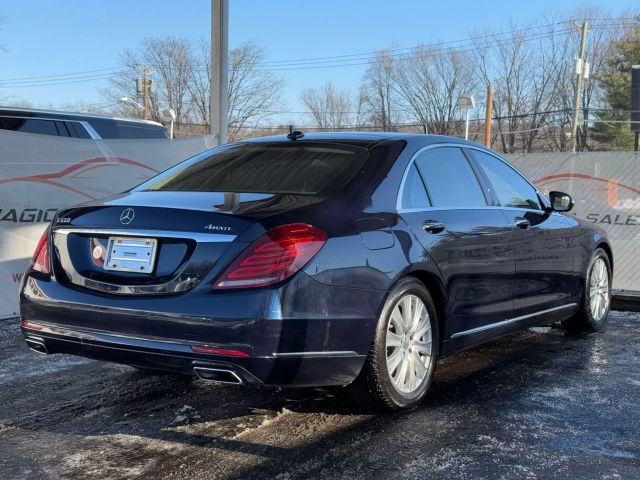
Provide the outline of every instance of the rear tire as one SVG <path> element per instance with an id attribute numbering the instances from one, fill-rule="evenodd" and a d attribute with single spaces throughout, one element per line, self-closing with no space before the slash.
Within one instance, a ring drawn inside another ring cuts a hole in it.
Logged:
<path id="1" fill-rule="evenodd" d="M 611 280 L 612 276 L 610 260 L 606 252 L 599 247 L 593 254 L 585 278 L 585 284 L 581 302 L 575 315 L 562 323 L 570 331 L 584 331 L 591 332 L 599 330 L 605 325 L 611 303 Z"/>
<path id="2" fill-rule="evenodd" d="M 438 355 L 438 341 L 439 337 L 437 315 L 435 305 L 428 291 L 422 283 L 412 278 L 405 278 L 399 282 L 391 292 L 385 304 L 379 319 L 374 341 L 363 369 L 354 382 L 347 387 L 347 392 L 356 402 L 375 410 L 406 410 L 414 408 L 422 401 L 431 385 Z"/>

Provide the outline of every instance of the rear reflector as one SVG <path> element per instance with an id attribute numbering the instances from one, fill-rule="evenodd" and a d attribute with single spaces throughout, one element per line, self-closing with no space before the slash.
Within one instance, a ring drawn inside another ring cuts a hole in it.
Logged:
<path id="1" fill-rule="evenodd" d="M 215 355 L 219 355 L 239 357 L 247 357 L 250 355 L 248 353 L 240 350 L 221 348 L 211 346 L 203 345 L 194 345 L 190 347 L 195 352 Z"/>
<path id="2" fill-rule="evenodd" d="M 38 243 L 31 261 L 30 270 L 42 273 L 47 275 L 51 273 L 48 243 L 48 234 L 49 232 L 47 228 L 43 234 L 40 239 Z"/>
<path id="3" fill-rule="evenodd" d="M 269 231 L 254 241 L 236 258 L 215 283 L 215 288 L 241 288 L 265 286 L 279 282 L 291 276 L 300 270 L 314 257 L 324 244 L 327 237 L 325 233 L 317 228 L 307 224 L 297 223 L 277 227 Z"/>
<path id="4" fill-rule="evenodd" d="M 21 320 L 20 325 L 23 328 L 36 330 L 40 330 L 44 329 L 44 325 L 38 323 L 26 321 L 27 320 Z"/>

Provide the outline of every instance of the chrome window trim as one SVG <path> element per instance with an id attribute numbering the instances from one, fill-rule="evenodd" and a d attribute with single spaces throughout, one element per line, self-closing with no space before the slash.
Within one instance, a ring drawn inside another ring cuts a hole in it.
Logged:
<path id="1" fill-rule="evenodd" d="M 102 138 L 97 132 L 91 125 L 88 121 L 86 121 L 68 120 L 72 122 L 78 123 L 83 127 L 84 127 L 87 132 L 93 140 L 101 140 Z"/>
<path id="2" fill-rule="evenodd" d="M 504 163 L 521 177 L 534 189 L 536 193 L 546 199 L 547 197 L 527 178 L 507 161 L 491 150 L 479 146 L 448 142 L 446 143 L 437 143 L 421 147 L 412 155 L 404 171 L 397 194 L 396 203 L 396 209 L 397 213 L 403 213 L 438 210 L 471 209 L 497 208 L 519 210 L 524 210 L 541 213 L 547 213 L 543 210 L 532 209 L 513 207 L 505 207 L 501 205 L 482 205 L 465 207 L 427 206 L 423 208 L 402 208 L 401 202 L 406 180 L 410 170 L 419 155 L 428 150 L 441 147 L 454 147 L 459 148 L 464 151 L 464 149 L 476 150 L 494 157 Z M 479 183 L 482 190 L 482 184 Z"/>
<path id="3" fill-rule="evenodd" d="M 405 183 L 411 167 L 413 166 L 418 156 L 424 152 L 436 148 L 451 147 L 458 148 L 462 150 L 468 146 L 466 144 L 448 142 L 444 143 L 436 143 L 424 146 L 418 149 L 412 156 L 404 170 L 399 189 L 398 189 L 396 201 L 396 211 L 400 212 L 401 210 L 405 211 L 409 209 L 402 209 L 401 203 L 402 197 L 402 193 L 404 189 Z M 456 208 L 456 207 L 441 207 L 430 207 L 433 208 L 441 209 Z M 480 189 L 484 193 L 482 185 L 477 178 Z M 475 177 L 475 172 L 473 168 L 470 163 L 469 165 Z M 482 208 L 488 205 L 482 205 L 484 206 L 470 207 L 473 208 Z"/>
<path id="4" fill-rule="evenodd" d="M 454 333 L 451 337 L 451 339 L 497 328 L 508 325 L 537 316 L 569 308 L 576 307 L 578 303 L 571 303 L 569 304 L 563 305 L 528 314 L 497 322 L 480 326 L 475 328 Z"/>
<path id="5" fill-rule="evenodd" d="M 472 149 L 473 149 L 494 157 L 500 161 L 512 170 L 534 189 L 535 192 L 542 197 L 547 200 L 549 200 L 532 182 L 509 162 L 491 150 L 481 149 L 483 148 L 473 147 L 466 147 Z M 530 209 L 522 207 L 501 207 L 506 209 L 509 208 L 522 210 L 537 211 L 545 211 L 541 210 Z M 474 158 L 474 159 L 482 168 L 481 162 Z M 496 199 L 498 199 L 496 194 Z"/>
<path id="6" fill-rule="evenodd" d="M 109 229 L 77 228 L 54 228 L 52 234 L 67 235 L 71 233 L 104 235 L 141 237 L 174 238 L 185 238 L 194 240 L 200 243 L 209 243 L 232 242 L 238 235 L 210 233 L 202 233 L 183 231 L 152 230 L 124 229 Z"/>
<path id="7" fill-rule="evenodd" d="M 406 213 L 423 212 L 432 211 L 449 210 L 447 211 L 456 210 L 470 210 L 487 209 L 487 208 L 504 210 L 509 211 L 524 211 L 540 214 L 552 214 L 561 215 L 557 212 L 547 212 L 543 210 L 538 210 L 514 207 L 505 207 L 498 205 L 486 205 L 484 206 L 467 206 L 445 207 L 434 207 L 414 208 L 398 209 L 396 213 Z"/>
<path id="8" fill-rule="evenodd" d="M 345 357 L 360 356 L 354 351 L 311 351 L 307 352 L 273 352 L 272 356 L 283 358 L 289 357 L 302 358 L 325 357 Z"/>

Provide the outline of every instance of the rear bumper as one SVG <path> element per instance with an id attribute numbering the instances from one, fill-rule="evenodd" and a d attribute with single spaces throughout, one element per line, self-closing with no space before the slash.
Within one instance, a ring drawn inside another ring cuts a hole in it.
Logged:
<path id="1" fill-rule="evenodd" d="M 187 375 L 195 374 L 206 379 L 215 379 L 216 377 L 205 378 L 209 372 L 233 372 L 227 383 L 276 385 L 301 387 L 346 385 L 353 381 L 360 371 L 367 356 L 353 351 L 288 352 L 284 354 L 275 353 L 270 356 L 256 356 L 236 357 L 202 354 L 192 351 L 191 345 L 175 342 L 137 338 L 86 331 L 74 331 L 53 325 L 39 324 L 34 328 L 23 324 L 22 330 L 28 345 L 41 353 L 53 354 L 62 353 Z"/>
<path id="2" fill-rule="evenodd" d="M 204 284 L 189 292 L 173 296 L 136 298 L 101 294 L 71 288 L 52 279 L 41 279 L 36 276 L 26 276 L 20 296 L 24 335 L 34 348 L 40 343 L 46 352 L 70 354 L 184 374 L 192 374 L 195 367 L 218 368 L 230 370 L 241 379 L 241 383 L 298 386 L 318 386 L 345 385 L 354 380 L 363 366 L 374 335 L 378 312 L 387 293 L 379 291 L 326 286 L 305 275 L 298 275 L 292 282 L 278 288 L 213 294 Z M 193 352 L 194 345 L 236 350 L 247 353 L 241 357 Z"/>

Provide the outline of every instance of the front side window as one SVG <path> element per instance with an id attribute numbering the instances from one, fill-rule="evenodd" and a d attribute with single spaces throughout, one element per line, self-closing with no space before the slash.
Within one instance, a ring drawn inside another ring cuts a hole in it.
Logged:
<path id="1" fill-rule="evenodd" d="M 473 155 L 479 163 L 489 180 L 501 205 L 507 207 L 541 210 L 540 202 L 535 188 L 521 175 L 515 170 L 503 161 L 492 155 L 480 151 L 474 150 Z"/>
<path id="2" fill-rule="evenodd" d="M 303 142 L 286 144 L 280 142 L 269 144 L 249 143 L 220 150 L 205 158 L 198 157 L 178 165 L 140 185 L 136 190 L 155 191 L 199 191 L 271 193 L 313 194 L 337 192 L 360 172 L 369 156 L 369 151 L 363 148 L 344 145 L 314 144 Z"/>
<path id="3" fill-rule="evenodd" d="M 417 158 L 415 163 L 425 183 L 431 204 L 436 207 L 465 207 L 486 206 L 486 201 L 478 180 L 467 159 L 460 148 L 454 147 L 437 147 L 426 151 Z"/>

